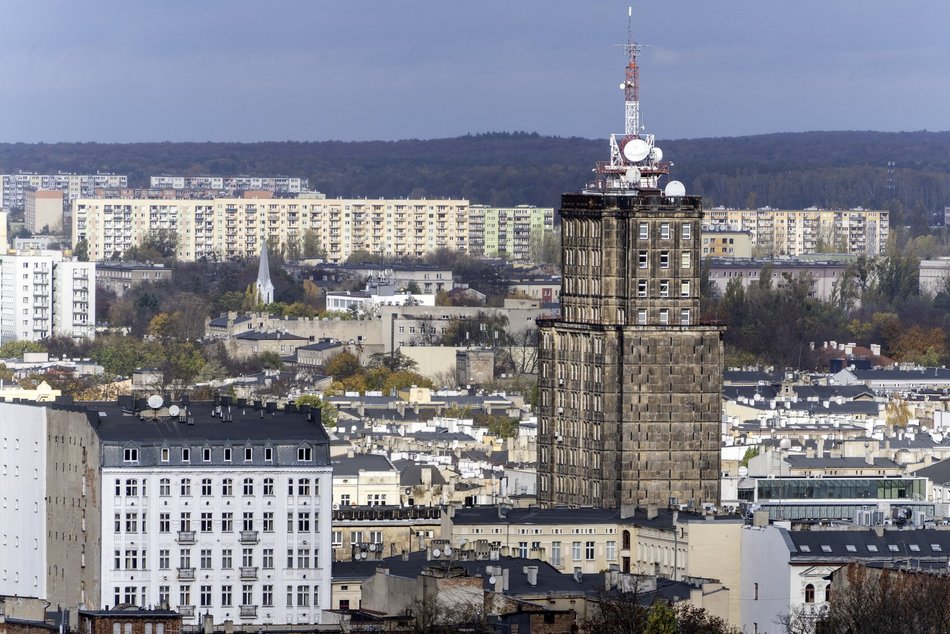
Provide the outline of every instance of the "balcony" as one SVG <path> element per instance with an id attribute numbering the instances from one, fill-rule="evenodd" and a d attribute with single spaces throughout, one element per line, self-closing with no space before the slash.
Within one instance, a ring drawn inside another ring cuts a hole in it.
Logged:
<path id="1" fill-rule="evenodd" d="M 243 530 L 240 532 L 239 539 L 240 543 L 245 544 L 256 544 L 259 540 L 258 531 L 253 531 Z"/>
<path id="2" fill-rule="evenodd" d="M 178 574 L 178 579 L 184 581 L 195 581 L 195 568 L 183 568 L 179 567 L 177 570 Z"/>
<path id="3" fill-rule="evenodd" d="M 256 580 L 258 577 L 258 567 L 240 567 L 240 580 Z"/>
<path id="4" fill-rule="evenodd" d="M 195 606 L 191 605 L 180 605 L 176 607 L 178 612 L 183 618 L 193 618 L 195 615 Z"/>
<path id="5" fill-rule="evenodd" d="M 255 618 L 257 615 L 258 605 L 240 605 L 240 618 Z"/>
<path id="6" fill-rule="evenodd" d="M 178 536 L 177 540 L 179 544 L 196 544 L 196 535 L 195 531 L 180 531 L 178 532 Z"/>

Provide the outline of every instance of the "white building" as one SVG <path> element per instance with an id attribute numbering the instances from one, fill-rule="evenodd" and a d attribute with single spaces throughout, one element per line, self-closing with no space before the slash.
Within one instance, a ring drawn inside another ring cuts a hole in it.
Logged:
<path id="1" fill-rule="evenodd" d="M 77 338 L 92 338 L 95 331 L 95 263 L 80 262 L 65 258 L 61 252 L 46 251 L 30 254 L 0 256 L 0 341 L 24 340 L 37 341 L 56 335 Z"/>
<path id="2" fill-rule="evenodd" d="M 161 175 L 150 177 L 150 188 L 158 189 L 193 190 L 191 189 L 228 191 L 237 190 L 260 190 L 276 192 L 297 193 L 306 192 L 309 186 L 307 178 L 282 177 L 228 176 L 195 176 Z"/>
<path id="3" fill-rule="evenodd" d="M 127 176 L 109 173 L 83 174 L 62 173 L 54 174 L 38 174 L 23 172 L 16 174 L 0 174 L 0 207 L 8 209 L 23 209 L 25 202 L 25 195 L 28 190 L 59 190 L 65 193 L 67 202 L 83 196 L 93 196 L 97 188 L 110 188 L 127 187 Z"/>
<path id="4" fill-rule="evenodd" d="M 929 259 L 921 260 L 919 267 L 919 290 L 921 294 L 934 295 L 946 289 L 948 278 L 950 278 L 950 257 L 941 257 L 936 259 Z"/>

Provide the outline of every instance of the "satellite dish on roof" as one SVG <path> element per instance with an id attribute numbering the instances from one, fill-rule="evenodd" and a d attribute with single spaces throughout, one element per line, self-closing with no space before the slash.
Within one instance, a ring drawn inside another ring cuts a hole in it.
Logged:
<path id="1" fill-rule="evenodd" d="M 173 416 L 178 416 L 180 413 L 180 408 L 176 405 L 171 405 L 168 409 L 169 415 L 175 417 Z"/>
<path id="2" fill-rule="evenodd" d="M 668 183 L 665 188 L 664 192 L 667 197 L 678 197 L 685 196 L 686 192 L 685 187 L 683 183 L 679 181 L 673 180 Z"/>
<path id="3" fill-rule="evenodd" d="M 372 544 L 370 544 L 368 548 L 370 552 L 375 552 L 376 550 L 376 544 L 374 543 Z"/>
<path id="4" fill-rule="evenodd" d="M 432 554 L 433 556 L 438 557 L 442 554 L 441 553 L 440 549 L 436 548 L 434 550 L 433 548 Z"/>
<path id="5" fill-rule="evenodd" d="M 494 576 L 490 576 L 488 580 L 489 584 L 495 585 L 496 580 Z"/>
<path id="6" fill-rule="evenodd" d="M 663 151 L 658 147 L 653 147 L 651 150 L 650 155 L 653 160 L 657 162 L 662 161 L 663 157 Z"/>
<path id="7" fill-rule="evenodd" d="M 162 395 L 154 394 L 148 397 L 147 402 L 148 406 L 152 409 L 157 409 L 161 408 L 163 404 L 163 400 Z"/>
<path id="8" fill-rule="evenodd" d="M 446 546 L 444 550 L 444 554 L 447 556 L 451 556 L 452 554 L 452 550 L 450 546 Z"/>
<path id="9" fill-rule="evenodd" d="M 639 169 L 635 167 L 630 167 L 626 172 L 624 177 L 627 182 L 634 185 L 638 184 L 641 178 L 641 173 Z"/>
<path id="10" fill-rule="evenodd" d="M 650 145 L 642 139 L 634 138 L 627 142 L 623 147 L 622 154 L 627 160 L 633 162 L 639 162 L 646 158 L 650 152 Z"/>

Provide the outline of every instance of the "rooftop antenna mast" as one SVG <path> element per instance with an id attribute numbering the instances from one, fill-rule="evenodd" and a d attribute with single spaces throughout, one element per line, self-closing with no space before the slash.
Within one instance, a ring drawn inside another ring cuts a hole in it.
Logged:
<path id="1" fill-rule="evenodd" d="M 638 56 L 642 47 L 634 41 L 632 29 L 632 6 L 628 6 L 628 27 L 627 42 L 624 47 L 628 60 L 625 75 L 625 80 L 622 86 L 625 94 L 625 128 L 624 132 L 626 137 L 638 137 L 641 130 L 639 106 L 639 77 Z"/>

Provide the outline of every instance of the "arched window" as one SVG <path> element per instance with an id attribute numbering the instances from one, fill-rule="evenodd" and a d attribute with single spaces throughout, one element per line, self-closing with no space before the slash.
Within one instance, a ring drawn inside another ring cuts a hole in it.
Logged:
<path id="1" fill-rule="evenodd" d="M 825 588 L 825 602 L 830 602 L 831 600 L 831 592 L 832 592 L 830 583 L 829 585 L 828 583 Z"/>
<path id="2" fill-rule="evenodd" d="M 805 587 L 805 604 L 813 604 L 815 601 L 815 588 L 813 584 L 807 584 Z"/>

